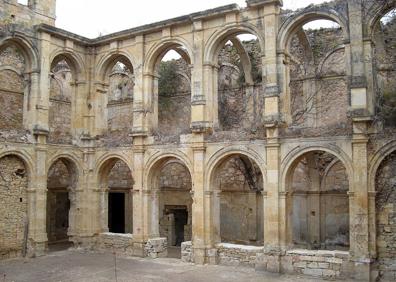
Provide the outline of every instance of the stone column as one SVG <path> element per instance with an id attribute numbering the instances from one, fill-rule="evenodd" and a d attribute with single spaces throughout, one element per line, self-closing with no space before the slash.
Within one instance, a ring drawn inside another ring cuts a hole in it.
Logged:
<path id="1" fill-rule="evenodd" d="M 207 247 L 206 240 L 211 235 L 206 232 L 210 232 L 211 227 L 209 222 L 211 218 L 207 218 L 207 214 L 205 209 L 210 201 L 208 198 L 210 190 L 204 188 L 204 171 L 205 155 L 206 149 L 203 143 L 195 143 L 193 146 L 193 171 L 192 180 L 194 184 L 193 189 L 192 220 L 192 242 L 194 253 L 194 262 L 197 264 L 203 264 L 207 262 L 207 255 L 206 251 Z"/>
<path id="2" fill-rule="evenodd" d="M 279 170 L 280 146 L 277 141 L 277 139 L 273 139 L 266 145 L 267 165 L 267 172 L 263 195 L 264 207 L 263 209 L 264 213 L 264 242 L 266 262 L 265 270 L 273 272 L 280 272 L 280 220 L 283 220 L 280 218 L 279 191 Z"/>
<path id="3" fill-rule="evenodd" d="M 35 177 L 32 186 L 31 197 L 35 196 L 34 203 L 35 203 L 34 210 L 30 215 L 34 218 L 30 218 L 29 231 L 29 238 L 31 239 L 32 245 L 30 246 L 31 250 L 31 255 L 37 256 L 42 255 L 46 252 L 48 239 L 46 230 L 47 224 L 47 169 L 46 164 L 47 152 L 44 146 L 39 145 L 36 149 Z M 33 200 L 32 198 L 29 200 Z"/>
<path id="4" fill-rule="evenodd" d="M 350 194 L 350 251 L 354 265 L 355 280 L 370 281 L 370 271 L 371 263 L 369 245 L 369 207 L 368 170 L 367 147 L 368 139 L 361 135 L 360 136 L 355 134 L 352 141 L 353 167 L 353 173 Z"/>

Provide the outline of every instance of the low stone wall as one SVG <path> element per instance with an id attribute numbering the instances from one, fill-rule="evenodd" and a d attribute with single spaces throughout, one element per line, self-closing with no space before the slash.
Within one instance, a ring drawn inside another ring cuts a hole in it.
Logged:
<path id="1" fill-rule="evenodd" d="M 295 273 L 324 278 L 339 278 L 346 277 L 347 267 L 349 259 L 349 252 L 339 251 L 325 251 L 317 250 L 319 251 L 307 250 L 293 250 L 287 252 L 285 257 L 282 258 L 282 266 L 283 272 L 290 273 Z"/>
<path id="2" fill-rule="evenodd" d="M 257 255 L 264 252 L 264 248 L 262 247 L 249 246 L 221 243 L 216 245 L 218 253 L 218 258 L 219 264 L 225 265 L 238 266 L 244 266 L 255 267 Z"/>
<path id="3" fill-rule="evenodd" d="M 152 238 L 154 239 L 149 239 L 144 248 L 146 257 L 155 258 L 163 258 L 167 257 L 168 253 L 167 252 L 167 238 Z"/>
<path id="4" fill-rule="evenodd" d="M 97 238 L 97 240 L 96 245 L 98 250 L 109 251 L 107 250 L 113 251 L 120 254 L 127 255 L 133 255 L 133 238 L 132 234 L 126 234 L 106 233 L 101 233 Z"/>

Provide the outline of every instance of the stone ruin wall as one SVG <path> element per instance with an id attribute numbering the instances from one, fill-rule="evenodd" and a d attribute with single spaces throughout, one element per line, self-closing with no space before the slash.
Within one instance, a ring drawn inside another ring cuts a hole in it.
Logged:
<path id="1" fill-rule="evenodd" d="M 27 202 L 28 174 L 24 164 L 18 157 L 12 156 L 7 156 L 0 159 L 0 243 L 0 259 L 6 259 L 16 257 L 26 252 L 28 242 L 27 241 L 27 225 L 28 221 L 27 216 Z"/>

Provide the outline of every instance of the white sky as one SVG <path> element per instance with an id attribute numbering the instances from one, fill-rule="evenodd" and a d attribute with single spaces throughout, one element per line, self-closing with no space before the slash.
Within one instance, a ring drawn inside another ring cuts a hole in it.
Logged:
<path id="1" fill-rule="evenodd" d="M 57 19 L 56 26 L 63 29 L 90 38 L 94 38 L 99 36 L 99 34 L 106 34 L 119 31 L 130 28 L 192 13 L 229 4 L 235 3 L 242 7 L 246 6 L 244 0 L 113 0 L 109 1 L 99 0 L 57 0 Z M 316 4 L 326 2 L 323 0 L 284 0 L 284 9 L 295 9 L 307 6 L 312 3 Z"/>

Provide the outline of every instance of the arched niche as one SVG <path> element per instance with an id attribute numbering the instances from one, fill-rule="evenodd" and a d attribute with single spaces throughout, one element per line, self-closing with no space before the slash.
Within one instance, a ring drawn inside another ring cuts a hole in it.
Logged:
<path id="1" fill-rule="evenodd" d="M 213 93 L 211 98 L 208 97 L 208 101 L 212 101 L 212 112 L 215 131 L 229 132 L 242 129 L 248 135 L 254 135 L 265 136 L 265 131 L 260 132 L 264 107 L 261 93 L 263 77 L 262 52 L 263 41 L 254 30 L 241 28 L 230 28 L 220 33 L 213 36 L 206 46 L 206 73 L 208 74 L 209 86 L 208 93 Z"/>
<path id="2" fill-rule="evenodd" d="M 396 257 L 395 253 L 391 251 L 394 243 L 394 233 L 392 232 L 396 227 L 395 215 L 396 213 L 396 178 L 395 174 L 396 168 L 396 150 L 386 155 L 380 164 L 375 175 L 375 184 L 376 198 L 375 202 L 376 234 L 377 264 L 380 279 L 386 280 L 392 280 L 395 274 L 395 270 L 390 265 L 395 261 Z"/>
<path id="3" fill-rule="evenodd" d="M 192 85 L 191 81 L 192 71 L 192 60 L 191 53 L 183 40 L 171 40 L 168 42 L 163 42 L 155 46 L 148 52 L 145 77 L 150 95 L 147 102 L 152 111 L 151 126 L 152 131 L 156 136 L 160 140 L 178 139 L 181 134 L 190 134 L 191 114 L 191 93 Z"/>
<path id="4" fill-rule="evenodd" d="M 2 106 L 0 110 L 0 129 L 11 133 L 9 139 L 20 137 L 25 134 L 26 122 L 26 113 L 29 107 L 29 88 L 27 82 L 29 78 L 27 74 L 30 68 L 28 59 L 25 53 L 21 47 L 13 42 L 8 42 L 0 47 L 0 103 Z"/>
<path id="5" fill-rule="evenodd" d="M 189 169 L 182 159 L 172 156 L 167 156 L 157 160 L 151 167 L 148 176 L 148 188 L 151 192 L 152 196 L 152 200 L 150 212 L 152 216 L 151 227 L 151 233 L 156 236 L 167 238 L 169 248 L 176 247 L 180 247 L 181 243 L 187 241 L 191 241 L 193 236 L 192 231 L 192 199 L 191 195 L 192 187 L 192 179 Z"/>
<path id="6" fill-rule="evenodd" d="M 352 127 L 348 118 L 349 97 L 347 76 L 349 72 L 348 57 L 344 44 L 348 36 L 344 23 L 339 17 L 330 13 L 308 13 L 298 14 L 285 22 L 281 28 L 278 38 L 278 44 L 284 52 L 282 82 L 285 95 L 282 100 L 281 107 L 284 115 L 289 126 L 285 133 L 292 135 L 303 130 L 307 134 L 344 134 Z"/>
<path id="7" fill-rule="evenodd" d="M 246 155 L 236 153 L 225 156 L 216 163 L 210 177 L 210 188 L 215 194 L 213 202 L 213 223 L 215 231 L 215 242 L 231 243 L 249 245 L 262 245 L 264 237 L 263 225 L 264 223 L 263 198 L 262 194 L 263 190 L 263 175 L 257 163 Z"/>
<path id="8" fill-rule="evenodd" d="M 77 197 L 78 177 L 78 170 L 76 164 L 71 160 L 63 157 L 54 161 L 49 168 L 47 176 L 47 197 L 46 226 L 49 248 L 57 245 L 67 247 L 71 241 L 72 237 L 76 235 L 77 230 L 78 211 L 77 213 L 78 201 Z"/>
<path id="9" fill-rule="evenodd" d="M 396 6 L 387 10 L 382 16 L 377 18 L 373 27 L 371 36 L 374 44 L 373 64 L 375 77 L 374 77 L 375 85 L 377 89 L 375 98 L 377 115 L 384 127 L 394 129 L 396 126 L 396 69 L 395 65 L 396 63 L 396 41 L 394 35 L 396 31 Z"/>
<path id="10" fill-rule="evenodd" d="M 350 245 L 349 226 L 349 177 L 346 169 L 343 163 L 336 157 L 332 154 L 324 151 L 313 151 L 305 152 L 293 161 L 293 162 L 287 169 L 286 185 L 287 199 L 287 217 L 286 221 L 287 231 L 287 244 L 293 248 L 321 249 L 332 250 L 348 250 Z"/>
<path id="11" fill-rule="evenodd" d="M 133 188 L 134 182 L 131 170 L 124 160 L 114 157 L 105 161 L 102 165 L 99 171 L 99 177 L 100 195 L 98 219 L 100 226 L 101 232 L 108 232 L 122 234 L 133 234 Z"/>

